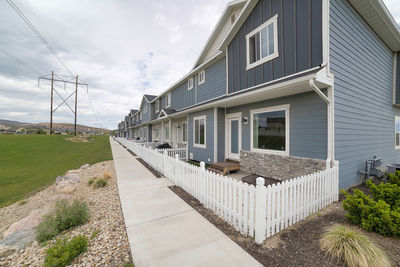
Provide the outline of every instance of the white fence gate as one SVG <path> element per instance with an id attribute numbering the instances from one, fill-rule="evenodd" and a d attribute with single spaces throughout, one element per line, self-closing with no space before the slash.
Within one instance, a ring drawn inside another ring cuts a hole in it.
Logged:
<path id="1" fill-rule="evenodd" d="M 272 185 L 264 186 L 264 178 L 257 178 L 257 186 L 250 185 L 206 170 L 204 162 L 201 162 L 200 167 L 182 161 L 182 156 L 174 150 L 155 151 L 131 142 L 119 137 L 118 141 L 134 152 L 151 166 L 175 184 L 179 186 L 198 200 L 207 208 L 211 210 L 242 233 L 254 237 L 256 242 L 260 244 L 267 238 L 277 233 L 317 211 L 338 200 L 339 188 L 338 181 L 339 173 L 338 162 L 325 170 Z"/>

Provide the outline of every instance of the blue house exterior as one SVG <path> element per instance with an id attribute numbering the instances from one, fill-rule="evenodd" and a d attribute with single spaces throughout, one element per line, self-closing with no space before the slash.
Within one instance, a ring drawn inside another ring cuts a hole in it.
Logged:
<path id="1" fill-rule="evenodd" d="M 400 77 L 399 53 L 400 47 L 400 30 L 382 2 L 378 0 L 363 1 L 349 0 L 307 0 L 303 1 L 285 0 L 238 0 L 228 4 L 210 37 L 190 72 L 158 96 L 144 95 L 140 109 L 130 114 L 131 119 L 130 132 L 124 136 L 125 121 L 118 126 L 120 136 L 140 139 L 147 142 L 167 142 L 174 146 L 186 146 L 190 159 L 210 163 L 232 160 L 239 162 L 241 170 L 263 176 L 284 180 L 328 168 L 336 164 L 340 166 L 340 188 L 345 188 L 361 182 L 360 170 L 364 168 L 365 161 L 377 154 L 386 164 L 400 163 Z"/>

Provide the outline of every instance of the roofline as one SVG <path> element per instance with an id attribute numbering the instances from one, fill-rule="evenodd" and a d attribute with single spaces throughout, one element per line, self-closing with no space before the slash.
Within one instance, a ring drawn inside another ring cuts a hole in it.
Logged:
<path id="1" fill-rule="evenodd" d="M 194 64 L 192 68 L 193 69 L 196 67 L 200 60 L 204 55 L 203 55 L 206 50 L 210 47 L 212 41 L 215 40 L 216 36 L 215 34 L 222 28 L 222 26 L 221 22 L 226 19 L 228 12 L 229 11 L 237 6 L 246 2 L 248 0 L 236 0 L 228 3 L 226 6 L 213 30 L 202 49 Z"/>

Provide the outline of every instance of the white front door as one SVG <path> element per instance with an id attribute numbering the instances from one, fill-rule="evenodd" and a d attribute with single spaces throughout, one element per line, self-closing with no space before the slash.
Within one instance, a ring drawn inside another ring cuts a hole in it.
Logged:
<path id="1" fill-rule="evenodd" d="M 231 114 L 233 115 L 227 115 L 226 126 L 227 124 L 227 158 L 232 159 L 239 160 L 240 158 L 241 142 L 241 115 Z"/>

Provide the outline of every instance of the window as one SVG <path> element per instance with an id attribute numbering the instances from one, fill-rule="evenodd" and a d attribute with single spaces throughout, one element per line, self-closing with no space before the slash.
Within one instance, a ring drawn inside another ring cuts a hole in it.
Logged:
<path id="1" fill-rule="evenodd" d="M 155 113 L 158 113 L 159 111 L 159 99 L 157 99 L 155 103 Z"/>
<path id="2" fill-rule="evenodd" d="M 145 105 L 143 111 L 144 112 L 146 113 L 147 111 L 147 105 Z"/>
<path id="3" fill-rule="evenodd" d="M 204 70 L 202 71 L 198 74 L 198 85 L 200 85 L 204 83 L 205 81 L 205 72 Z"/>
<path id="4" fill-rule="evenodd" d="M 139 119 L 142 120 L 142 112 L 140 112 L 139 115 Z"/>
<path id="5" fill-rule="evenodd" d="M 191 79 L 188 79 L 188 90 L 191 90 L 193 87 L 193 78 L 189 78 Z"/>
<path id="6" fill-rule="evenodd" d="M 194 142 L 193 142 L 195 147 L 201 147 L 205 148 L 206 146 L 206 116 L 202 116 L 198 117 L 195 117 L 193 120 L 194 128 L 193 126 L 194 131 L 194 135 L 193 133 L 194 138 Z"/>
<path id="7" fill-rule="evenodd" d="M 282 106 L 274 107 L 251 111 L 251 151 L 289 155 L 289 105 Z"/>
<path id="8" fill-rule="evenodd" d="M 159 128 L 157 127 L 155 127 L 155 139 L 158 140 L 159 138 Z"/>
<path id="9" fill-rule="evenodd" d="M 183 136 L 182 134 L 183 140 L 182 138 L 183 142 L 187 142 L 188 132 L 187 123 L 183 123 L 182 126 Z"/>
<path id="10" fill-rule="evenodd" d="M 171 105 L 171 93 L 168 93 L 166 96 L 166 107 L 170 107 Z"/>
<path id="11" fill-rule="evenodd" d="M 170 140 L 169 128 L 169 124 L 166 124 L 165 127 L 165 140 Z"/>
<path id="12" fill-rule="evenodd" d="M 278 36 L 277 21 L 278 15 L 276 15 L 254 30 L 246 36 L 247 42 L 247 69 L 250 69 L 258 65 L 262 64 L 275 58 L 279 56 L 278 49 Z"/>
<path id="13" fill-rule="evenodd" d="M 400 116 L 395 116 L 395 147 L 396 149 L 400 149 Z"/>

